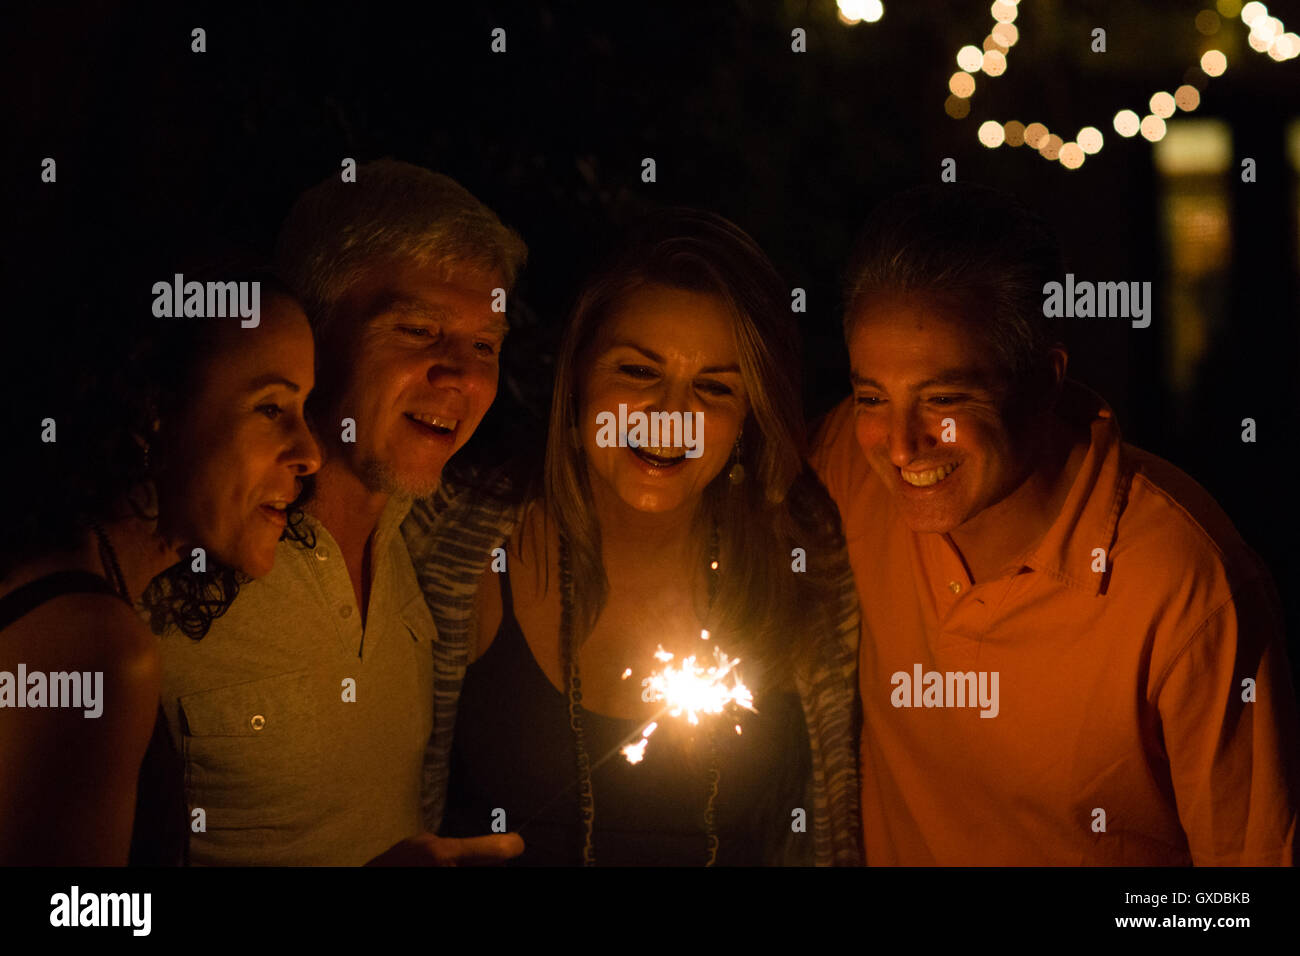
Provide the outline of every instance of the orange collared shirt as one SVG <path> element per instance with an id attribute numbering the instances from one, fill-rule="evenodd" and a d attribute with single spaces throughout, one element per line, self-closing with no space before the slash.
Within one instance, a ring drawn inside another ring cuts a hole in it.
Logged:
<path id="1" fill-rule="evenodd" d="M 867 862 L 871 865 L 1270 865 L 1294 862 L 1300 789 L 1300 734 L 1276 595 L 1267 571 L 1207 492 L 1171 464 L 1123 443 L 1110 410 L 1096 395 L 1069 382 L 1061 411 L 1090 423 L 1091 445 L 1059 515 L 1018 572 L 974 583 L 946 535 L 910 531 L 856 443 L 852 397 L 831 413 L 817 438 L 812 463 L 840 508 L 861 605 L 862 807 Z"/>

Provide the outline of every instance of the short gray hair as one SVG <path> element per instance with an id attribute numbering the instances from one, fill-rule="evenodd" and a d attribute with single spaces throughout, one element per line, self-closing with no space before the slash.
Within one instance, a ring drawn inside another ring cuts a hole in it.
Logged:
<path id="1" fill-rule="evenodd" d="M 384 158 L 358 166 L 355 182 L 345 182 L 335 173 L 301 195 L 284 222 L 275 248 L 276 269 L 300 297 L 315 329 L 333 317 L 335 306 L 366 268 L 377 261 L 414 261 L 447 273 L 455 266 L 473 266 L 499 275 L 509 290 L 527 257 L 527 249 L 520 236 L 463 187 L 450 178 L 415 165 Z"/>

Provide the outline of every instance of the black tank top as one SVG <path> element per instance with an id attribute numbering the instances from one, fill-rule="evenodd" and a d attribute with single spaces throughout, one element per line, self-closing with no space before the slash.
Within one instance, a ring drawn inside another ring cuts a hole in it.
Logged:
<path id="1" fill-rule="evenodd" d="M 514 865 L 575 865 L 581 862 L 582 828 L 578 808 L 575 745 L 569 724 L 567 696 L 554 687 L 537 663 L 515 617 L 508 574 L 501 573 L 502 622 L 488 650 L 468 668 L 460 695 L 442 835 L 473 836 L 492 832 L 495 811 L 505 810 L 505 828 L 519 832 L 527 849 Z M 593 846 L 597 865 L 704 865 L 708 852 L 704 818 L 709 792 L 710 758 L 706 735 L 677 720 L 663 720 L 639 764 L 630 765 L 618 749 L 643 726 L 641 721 L 615 718 L 584 710 L 584 729 L 591 762 L 594 809 Z M 714 828 L 719 840 L 716 865 L 760 865 L 789 832 L 794 808 L 801 805 L 802 785 L 809 766 L 807 733 L 798 695 L 771 693 L 755 701 L 759 714 L 742 713 L 742 735 L 736 735 L 731 723 L 712 722 L 719 774 Z"/>
<path id="2" fill-rule="evenodd" d="M 185 846 L 185 807 L 183 787 L 183 764 L 170 739 L 163 710 L 160 703 L 150 744 L 143 760 L 137 784 L 137 803 L 129 861 L 131 865 L 173 865 L 182 862 Z M 41 577 L 17 588 L 0 598 L 0 632 L 42 604 L 61 596 L 78 593 L 106 594 L 124 600 L 104 577 L 85 571 L 59 571 Z"/>
<path id="3" fill-rule="evenodd" d="M 104 578 L 89 572 L 73 570 L 50 573 L 17 588 L 0 598 L 0 632 L 37 607 L 57 597 L 75 593 L 96 593 L 119 596 L 113 586 Z"/>

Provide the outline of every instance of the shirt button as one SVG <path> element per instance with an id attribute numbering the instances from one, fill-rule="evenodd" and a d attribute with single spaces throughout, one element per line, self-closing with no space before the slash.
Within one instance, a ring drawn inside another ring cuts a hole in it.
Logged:
<path id="1" fill-rule="evenodd" d="M 324 562 L 328 557 L 328 550 L 322 546 L 316 549 L 314 553 L 317 559 Z"/>
<path id="2" fill-rule="evenodd" d="M 959 594 L 961 590 L 961 584 L 956 581 L 950 581 L 948 585 L 951 591 L 955 594 Z"/>
<path id="3" fill-rule="evenodd" d="M 256 714 L 251 717 L 249 722 L 251 727 L 254 731 L 259 731 L 263 729 L 266 723 L 266 720 L 264 716 L 260 714 Z"/>
<path id="4" fill-rule="evenodd" d="M 345 619 L 351 616 L 352 610 L 351 606 L 346 605 L 339 608 L 339 613 L 341 617 Z"/>

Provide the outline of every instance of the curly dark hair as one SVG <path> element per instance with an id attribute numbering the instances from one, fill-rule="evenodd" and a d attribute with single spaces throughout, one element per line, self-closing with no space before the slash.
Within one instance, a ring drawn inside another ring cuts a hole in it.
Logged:
<path id="1" fill-rule="evenodd" d="M 237 596 L 241 586 L 252 580 L 249 576 L 212 559 L 204 572 L 194 572 L 189 563 L 183 560 L 168 568 L 151 581 L 142 598 L 142 603 L 149 615 L 151 629 L 156 635 L 175 628 L 195 641 L 205 637 L 213 622 L 227 611 Z M 316 534 L 306 522 L 301 503 L 307 496 L 307 492 L 287 510 L 287 524 L 280 540 L 289 540 L 306 549 L 315 549 Z"/>
<path id="2" fill-rule="evenodd" d="M 182 408 L 210 353 L 217 331 L 212 322 L 155 318 L 149 291 L 160 275 L 143 272 L 141 256 L 128 260 L 125 253 L 95 266 L 80 286 L 41 272 L 67 262 L 54 255 L 11 284 L 16 296 L 4 330 L 8 339 L 1 382 L 4 405 L 13 411 L 20 439 L 0 482 L 0 500 L 6 532 L 0 547 L 0 581 L 31 560 L 77 549 L 92 526 L 134 515 L 151 520 L 139 493 L 151 477 L 151 464 L 166 458 L 168 450 L 159 439 L 159 409 Z M 212 561 L 202 575 L 191 571 L 188 562 L 179 562 L 148 585 L 142 599 L 155 633 L 172 625 L 196 640 L 227 609 L 248 577 Z M 284 284 L 270 272 L 229 258 L 184 271 L 187 278 L 261 281 L 263 293 L 292 297 Z M 290 509 L 284 537 L 314 548 L 314 538 L 300 507 L 311 486 L 304 482 L 304 495 Z"/>

